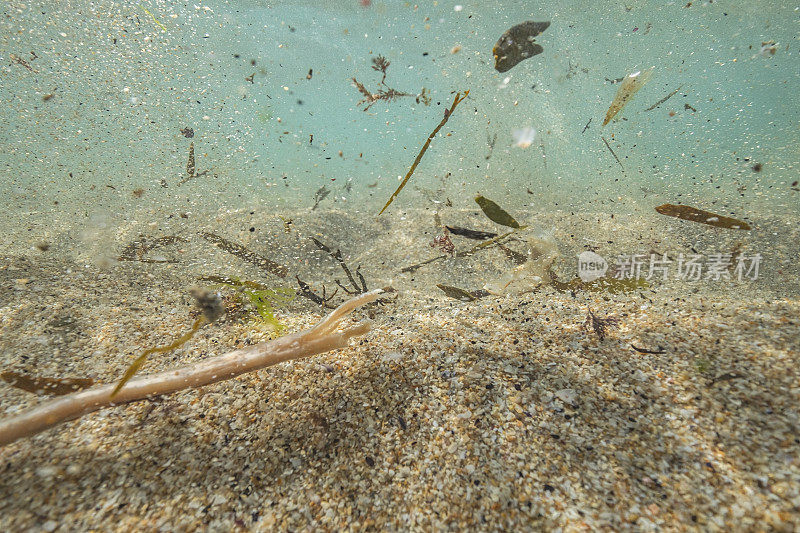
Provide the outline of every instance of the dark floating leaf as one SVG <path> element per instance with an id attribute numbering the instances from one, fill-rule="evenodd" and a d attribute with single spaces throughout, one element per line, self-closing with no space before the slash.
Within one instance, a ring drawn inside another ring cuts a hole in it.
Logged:
<path id="1" fill-rule="evenodd" d="M 322 201 L 330 194 L 331 190 L 329 189 L 323 184 L 321 188 L 316 191 L 315 196 L 315 202 L 312 208 L 312 211 L 316 209 L 320 203 Z"/>
<path id="2" fill-rule="evenodd" d="M 493 53 L 495 60 L 495 69 L 501 73 L 506 72 L 522 61 L 543 52 L 543 48 L 538 44 L 534 42 L 534 38 L 550 26 L 550 22 L 542 22 L 526 21 L 511 28 L 502 35 L 493 48 Z"/>
<path id="3" fill-rule="evenodd" d="M 519 223 L 509 214 L 494 202 L 479 194 L 474 198 L 486 216 L 493 221 L 498 224 L 516 229 L 521 227 Z"/>
<path id="4" fill-rule="evenodd" d="M 715 214 L 711 212 L 688 206 L 673 204 L 664 204 L 655 208 L 656 211 L 661 214 L 674 217 L 681 219 L 705 224 L 728 229 L 733 229 L 750 230 L 751 226 L 746 222 L 736 219 Z"/>
<path id="5" fill-rule="evenodd" d="M 446 294 L 445 295 L 451 298 L 467 302 L 469 302 L 489 295 L 488 291 L 480 290 L 471 292 L 460 288 L 441 284 L 435 285 Z"/>
<path id="6" fill-rule="evenodd" d="M 28 376 L 12 371 L 7 371 L 0 373 L 0 377 L 14 387 L 36 394 L 63 395 L 78 391 L 93 386 L 94 380 L 90 378 L 57 378 L 35 377 Z"/>
<path id="7" fill-rule="evenodd" d="M 284 278 L 288 275 L 288 269 L 284 266 L 279 264 L 236 243 L 230 241 L 218 235 L 208 232 L 201 232 L 200 236 L 223 250 L 244 260 L 253 264 L 263 270 Z"/>
<path id="8" fill-rule="evenodd" d="M 485 240 L 490 239 L 497 236 L 497 233 L 487 232 L 452 226 L 445 226 L 450 233 L 467 238 L 475 240 Z"/>

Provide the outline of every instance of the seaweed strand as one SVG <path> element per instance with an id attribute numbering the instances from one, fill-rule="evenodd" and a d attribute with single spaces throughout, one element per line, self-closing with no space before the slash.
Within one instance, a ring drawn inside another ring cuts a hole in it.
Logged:
<path id="1" fill-rule="evenodd" d="M 451 106 L 445 113 L 443 119 L 428 137 L 408 172 L 401 183 L 381 210 L 378 215 L 383 213 L 393 201 L 404 187 L 410 178 L 429 146 L 434 137 L 450 118 L 459 103 L 468 96 L 470 90 L 466 90 L 462 96 L 460 92 L 457 93 Z"/>

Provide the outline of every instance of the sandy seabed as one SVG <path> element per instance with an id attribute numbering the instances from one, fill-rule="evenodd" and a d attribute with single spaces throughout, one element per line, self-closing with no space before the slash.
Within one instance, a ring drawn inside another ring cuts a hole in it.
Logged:
<path id="1" fill-rule="evenodd" d="M 799 231 L 789 220 L 761 220 L 761 231 L 731 232 L 668 219 L 555 212 L 537 217 L 537 224 L 554 232 L 562 257 L 554 266 L 562 280 L 575 274 L 575 254 L 590 248 L 609 258 L 628 253 L 726 253 L 737 248 L 765 255 L 757 281 L 651 280 L 650 287 L 623 294 L 558 290 L 547 284 L 519 293 L 464 302 L 446 297 L 436 283 L 475 290 L 513 268 L 513 255 L 494 247 L 469 257 L 445 259 L 403 274 L 401 268 L 437 254 L 428 244 L 436 233 L 432 213 L 424 210 L 357 219 L 342 211 L 287 213 L 294 223 L 287 233 L 281 220 L 239 212 L 119 233 L 102 248 L 81 245 L 77 233 L 47 236 L 47 251 L 15 238 L 0 261 L 0 362 L 2 369 L 42 376 L 91 377 L 100 382 L 114 381 L 143 349 L 169 342 L 191 326 L 193 303 L 187 291 L 204 275 L 225 275 L 293 288 L 295 273 L 318 290 L 346 279 L 336 262 L 316 248 L 309 235 L 341 250 L 352 269 L 359 265 L 370 288 L 392 285 L 398 294 L 355 314 L 353 320 L 373 319 L 373 330 L 348 348 L 281 365 L 196 390 L 100 411 L 0 449 L 0 530 L 262 530 L 660 530 L 797 530 L 800 526 L 800 305 L 796 267 Z M 152 373 L 270 338 L 269 328 L 235 312 L 205 328 L 180 350 L 153 356 L 143 371 Z M 283 281 L 199 238 L 197 231 L 212 231 L 287 266 L 291 274 Z M 172 263 L 109 262 L 140 232 L 153 239 L 174 232 L 186 239 L 142 256 Z M 275 311 L 288 332 L 302 330 L 321 318 L 320 307 L 298 297 Z M 14 413 L 45 400 L 0 382 L 0 413 Z M 454 211 L 442 219 L 448 224 L 499 231 L 476 211 Z M 620 321 L 602 340 L 584 325 L 588 310 Z M 457 250 L 466 250 L 476 242 L 453 237 Z M 218 288 L 233 306 L 235 290 Z M 524 253 L 523 243 L 510 241 L 508 247 Z"/>

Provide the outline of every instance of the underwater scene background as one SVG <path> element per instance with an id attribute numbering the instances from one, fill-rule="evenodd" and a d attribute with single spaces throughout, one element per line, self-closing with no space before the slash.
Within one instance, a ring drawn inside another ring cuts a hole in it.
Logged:
<path id="1" fill-rule="evenodd" d="M 141 374 L 173 368 L 305 329 L 349 296 L 391 285 L 395 293 L 355 314 L 373 330 L 347 348 L 155 400 L 109 408 L 0 448 L 0 524 L 3 530 L 160 529 L 605 529 L 792 530 L 800 525 L 798 270 L 800 243 L 800 69 L 796 6 L 777 1 L 419 2 L 355 0 L 320 1 L 132 2 L 4 2 L 0 22 L 0 193 L 6 204 L 0 218 L 0 420 L 79 387 L 117 382 L 138 356 L 149 353 Z M 218 295 L 226 315 L 201 323 L 196 289 Z"/>

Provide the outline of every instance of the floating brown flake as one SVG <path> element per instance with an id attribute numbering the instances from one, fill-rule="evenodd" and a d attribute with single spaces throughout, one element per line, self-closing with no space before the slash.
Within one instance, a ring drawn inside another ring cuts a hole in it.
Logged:
<path id="1" fill-rule="evenodd" d="M 28 376 L 12 371 L 7 371 L 0 373 L 0 377 L 14 387 L 36 394 L 63 395 L 87 388 L 94 384 L 94 380 L 90 378 L 52 378 Z"/>
<path id="2" fill-rule="evenodd" d="M 487 232 L 469 229 L 460 227 L 452 226 L 444 226 L 450 233 L 470 239 L 477 240 L 485 240 L 490 239 L 497 236 L 497 233 Z"/>
<path id="3" fill-rule="evenodd" d="M 526 21 L 511 28 L 502 35 L 493 48 L 493 53 L 495 60 L 495 69 L 501 73 L 506 72 L 522 61 L 543 52 L 543 48 L 538 44 L 533 39 L 549 27 L 550 22 L 542 22 Z"/>
<path id="4" fill-rule="evenodd" d="M 221 249 L 244 260 L 253 264 L 263 270 L 284 278 L 288 275 L 288 270 L 285 266 L 281 265 L 234 242 L 228 240 L 218 235 L 208 232 L 201 232 L 200 236 Z"/>
<path id="5" fill-rule="evenodd" d="M 751 226 L 746 222 L 733 218 L 723 216 L 704 210 L 684 205 L 668 204 L 663 204 L 654 209 L 661 214 L 674 217 L 681 219 L 705 224 L 728 229 L 733 229 L 750 230 Z"/>

